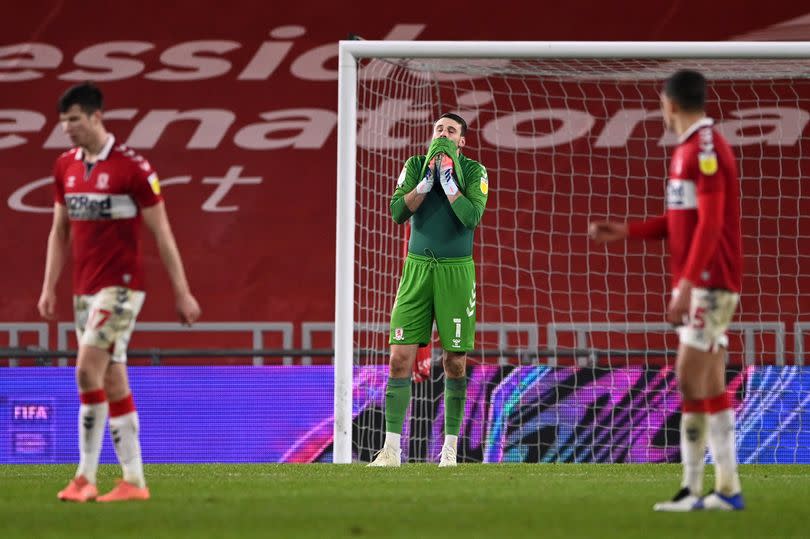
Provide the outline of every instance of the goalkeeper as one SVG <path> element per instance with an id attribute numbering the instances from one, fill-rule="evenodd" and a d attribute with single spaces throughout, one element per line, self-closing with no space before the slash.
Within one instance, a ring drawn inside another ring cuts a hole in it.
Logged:
<path id="1" fill-rule="evenodd" d="M 405 415 L 411 398 L 411 370 L 419 347 L 430 343 L 434 318 L 441 339 L 445 377 L 445 436 L 439 467 L 456 466 L 457 443 L 466 400 L 466 356 L 474 347 L 476 306 L 475 268 L 472 256 L 474 231 L 481 219 L 488 197 L 488 181 L 486 169 L 479 163 L 462 155 L 467 127 L 465 120 L 456 114 L 446 113 L 434 123 L 431 143 L 426 155 L 411 156 L 400 174 L 390 205 L 392 217 L 400 225 L 411 219 L 411 233 L 407 255 L 391 317 L 390 332 L 390 367 L 385 400 L 386 436 L 384 446 L 369 466 L 399 466 L 401 462 L 400 438 Z"/>

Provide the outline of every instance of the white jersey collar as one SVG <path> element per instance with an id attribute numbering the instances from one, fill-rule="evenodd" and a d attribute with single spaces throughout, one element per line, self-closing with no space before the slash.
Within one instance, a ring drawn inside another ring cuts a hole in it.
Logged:
<path id="1" fill-rule="evenodd" d="M 107 160 L 115 142 L 115 138 L 113 134 L 108 133 L 107 140 L 104 145 L 97 158 L 97 161 Z M 76 153 L 75 160 L 83 160 L 83 149 L 80 147 Z"/>
<path id="2" fill-rule="evenodd" d="M 678 139 L 678 143 L 681 144 L 685 142 L 690 136 L 700 128 L 712 126 L 714 123 L 714 119 L 707 117 L 703 117 L 698 120 L 694 122 L 691 126 L 685 130 Z"/>

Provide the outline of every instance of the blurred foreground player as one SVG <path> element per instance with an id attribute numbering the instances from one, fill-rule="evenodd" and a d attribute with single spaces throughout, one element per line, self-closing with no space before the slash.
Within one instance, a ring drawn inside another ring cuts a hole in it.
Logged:
<path id="1" fill-rule="evenodd" d="M 655 511 L 742 510 L 744 506 L 736 459 L 734 414 L 725 383 L 725 356 L 729 341 L 725 333 L 738 303 L 742 277 L 742 256 L 738 174 L 734 155 L 729 145 L 705 114 L 706 81 L 700 73 L 682 69 L 667 79 L 661 98 L 661 106 L 666 127 L 679 136 L 679 144 L 672 154 L 666 193 L 667 210 L 663 215 L 641 222 L 593 222 L 589 233 L 596 242 L 607 242 L 627 238 L 668 239 L 673 291 L 667 314 L 668 321 L 677 327 L 680 341 L 676 364 L 676 373 L 682 398 L 680 434 L 683 471 L 682 487 L 672 500 L 655 504 Z M 715 462 L 715 489 L 701 497 L 706 440 Z"/>
<path id="2" fill-rule="evenodd" d="M 60 156 L 54 166 L 55 203 L 52 227 L 48 238 L 46 266 L 42 291 L 38 304 L 39 313 L 48 320 L 55 317 L 57 282 L 71 246 L 73 265 L 74 311 L 79 348 L 76 369 L 76 377 L 80 400 L 79 421 L 80 462 L 75 477 L 57 496 L 61 500 L 79 502 L 94 500 L 101 502 L 148 499 L 150 495 L 145 483 L 138 432 L 139 422 L 126 371 L 127 346 L 145 297 L 139 226 L 143 220 L 155 237 L 161 258 L 169 274 L 181 323 L 192 324 L 200 315 L 200 308 L 190 290 L 160 192 L 158 177 L 147 160 L 125 146 L 116 143 L 114 136 L 106 131 L 102 121 L 103 96 L 95 85 L 87 83 L 72 87 L 60 98 L 58 106 L 61 125 L 74 147 Z M 107 494 L 98 497 L 96 476 L 107 414 L 117 457 L 123 469 L 123 479 Z"/>

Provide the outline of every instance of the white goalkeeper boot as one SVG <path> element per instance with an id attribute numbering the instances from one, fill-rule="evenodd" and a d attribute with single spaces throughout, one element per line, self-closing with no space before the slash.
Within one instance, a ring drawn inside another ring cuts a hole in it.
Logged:
<path id="1" fill-rule="evenodd" d="M 392 447 L 385 444 L 382 449 L 377 453 L 375 459 L 366 466 L 370 467 L 400 467 L 401 463 L 401 449 Z"/>
<path id="2" fill-rule="evenodd" d="M 654 511 L 665 512 L 686 512 L 703 509 L 697 505 L 700 499 L 700 498 L 692 493 L 688 487 L 684 487 L 669 501 L 656 503 L 653 507 Z"/>
<path id="3" fill-rule="evenodd" d="M 453 467 L 457 466 L 457 452 L 455 448 L 449 445 L 445 444 L 442 448 L 440 459 L 439 467 Z"/>

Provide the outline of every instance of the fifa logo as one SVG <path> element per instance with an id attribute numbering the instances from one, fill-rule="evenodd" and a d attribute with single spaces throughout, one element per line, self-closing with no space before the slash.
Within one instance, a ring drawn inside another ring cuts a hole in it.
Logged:
<path id="1" fill-rule="evenodd" d="M 48 421 L 50 418 L 50 409 L 48 405 L 30 404 L 15 404 L 13 407 L 13 419 L 16 421 Z"/>

